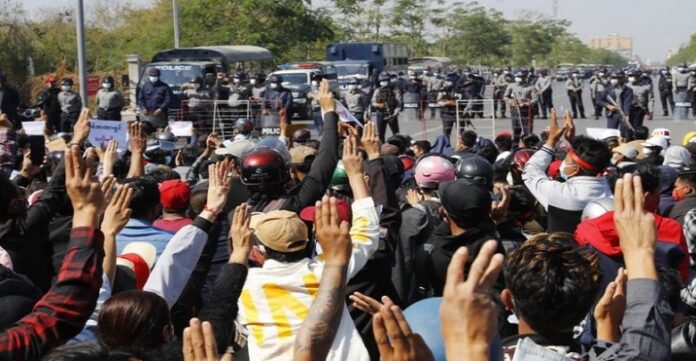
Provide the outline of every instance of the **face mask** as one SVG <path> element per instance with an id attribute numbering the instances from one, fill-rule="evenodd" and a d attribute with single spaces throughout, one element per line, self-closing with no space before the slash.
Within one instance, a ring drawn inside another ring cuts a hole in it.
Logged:
<path id="1" fill-rule="evenodd" d="M 352 90 L 356 90 L 358 89 L 358 85 L 351 85 L 350 88 Z"/>
<path id="2" fill-rule="evenodd" d="M 683 73 L 687 70 L 684 68 L 678 68 L 678 70 L 679 72 Z"/>
<path id="3" fill-rule="evenodd" d="M 605 75 L 606 74 L 601 72 L 599 73 L 598 74 L 599 77 L 604 77 Z"/>
<path id="4" fill-rule="evenodd" d="M 628 78 L 629 82 L 635 82 L 636 80 L 636 78 L 634 77 L 630 77 Z"/>
<path id="5" fill-rule="evenodd" d="M 63 85 L 62 87 L 61 85 L 61 89 L 64 91 L 68 91 L 71 90 L 71 86 L 67 85 Z"/>
<path id="6" fill-rule="evenodd" d="M 149 76 L 149 79 L 151 83 L 154 83 L 158 81 L 159 79 L 159 77 L 155 76 Z"/>
<path id="7" fill-rule="evenodd" d="M 505 70 L 504 72 L 503 70 L 503 74 L 509 74 L 509 71 Z"/>
<path id="8" fill-rule="evenodd" d="M 682 195 L 679 191 L 679 189 L 675 188 L 672 192 L 672 198 L 676 201 L 680 201 L 684 199 L 685 197 L 685 195 Z"/>
<path id="9" fill-rule="evenodd" d="M 49 84 L 48 83 L 47 88 L 50 89 L 54 88 L 54 84 Z"/>
<path id="10" fill-rule="evenodd" d="M 111 88 L 111 84 L 109 83 L 103 83 L 102 86 L 104 89 L 108 89 L 107 90 Z"/>
<path id="11" fill-rule="evenodd" d="M 614 86 L 615 86 L 619 84 L 619 80 L 617 79 L 610 79 L 610 84 Z"/>
<path id="12" fill-rule="evenodd" d="M 664 70 L 660 72 L 663 74 L 664 75 L 668 74 L 667 73 L 667 71 Z"/>
<path id="13" fill-rule="evenodd" d="M 278 84 L 276 83 L 271 83 L 270 86 L 271 89 L 276 89 L 278 88 Z"/>
<path id="14" fill-rule="evenodd" d="M 312 81 L 311 84 L 312 87 L 315 88 L 319 85 L 318 84 L 316 81 Z"/>
<path id="15" fill-rule="evenodd" d="M 251 85 L 255 85 L 257 83 L 256 79 L 251 79 L 250 82 Z"/>
<path id="16" fill-rule="evenodd" d="M 233 83 L 238 84 L 240 83 L 240 79 L 238 78 L 233 78 Z"/>
<path id="17" fill-rule="evenodd" d="M 389 84 L 389 82 L 387 81 L 381 81 L 380 84 L 381 87 L 387 87 Z"/>
<path id="18" fill-rule="evenodd" d="M 520 77 L 515 77 L 514 79 L 516 83 L 518 83 L 522 82 L 522 78 Z"/>
<path id="19" fill-rule="evenodd" d="M 569 175 L 566 172 L 566 168 L 568 167 L 564 160 L 561 164 L 559 169 L 560 171 L 560 175 L 563 179 L 567 181 L 569 179 Z"/>
<path id="20" fill-rule="evenodd" d="M 443 84 L 447 87 L 449 87 L 453 85 L 454 84 L 450 81 L 447 81 Z"/>

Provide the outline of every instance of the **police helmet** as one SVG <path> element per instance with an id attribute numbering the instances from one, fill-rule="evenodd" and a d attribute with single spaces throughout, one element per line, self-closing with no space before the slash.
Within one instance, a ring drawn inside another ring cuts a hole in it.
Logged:
<path id="1" fill-rule="evenodd" d="M 639 68 L 630 68 L 628 72 L 628 76 L 633 76 L 638 77 L 642 76 L 642 73 Z"/>
<path id="2" fill-rule="evenodd" d="M 247 74 L 243 71 L 236 71 L 233 78 L 237 78 L 241 80 L 245 80 L 247 78 Z"/>
<path id="3" fill-rule="evenodd" d="M 102 83 L 110 84 L 113 85 L 114 83 L 114 78 L 111 76 L 106 76 L 102 79 Z"/>
<path id="4" fill-rule="evenodd" d="M 470 154 L 460 159 L 457 163 L 455 169 L 455 173 L 458 179 L 467 179 L 473 181 L 489 190 L 493 188 L 493 167 L 490 162 L 480 155 L 474 154 Z"/>
<path id="5" fill-rule="evenodd" d="M 524 78 L 528 77 L 529 72 L 525 69 L 520 69 L 514 73 L 514 77 L 517 77 Z"/>
<path id="6" fill-rule="evenodd" d="M 297 129 L 293 134 L 292 138 L 296 143 L 305 144 L 311 137 L 311 132 L 309 129 L 305 128 L 300 128 L 302 129 Z"/>
<path id="7" fill-rule="evenodd" d="M 349 85 L 358 85 L 359 83 L 358 79 L 354 77 L 353 77 L 349 79 L 348 82 Z"/>
<path id="8" fill-rule="evenodd" d="M 622 70 L 616 70 L 611 73 L 611 78 L 618 78 L 620 79 L 625 77 L 625 72 Z"/>
<path id="9" fill-rule="evenodd" d="M 198 84 L 202 85 L 203 83 L 203 78 L 201 77 L 192 77 L 190 81 L 190 83 L 194 84 Z"/>
<path id="10" fill-rule="evenodd" d="M 238 118 L 235 123 L 234 128 L 242 134 L 247 135 L 254 129 L 254 124 L 252 120 L 245 118 Z"/>
<path id="11" fill-rule="evenodd" d="M 451 72 L 447 74 L 445 79 L 454 83 L 455 82 L 458 80 L 458 76 L 455 72 Z"/>
<path id="12" fill-rule="evenodd" d="M 378 79 L 380 82 L 383 81 L 388 81 L 392 78 L 391 77 L 388 73 L 384 72 L 382 72 L 381 74 L 380 72 Z"/>

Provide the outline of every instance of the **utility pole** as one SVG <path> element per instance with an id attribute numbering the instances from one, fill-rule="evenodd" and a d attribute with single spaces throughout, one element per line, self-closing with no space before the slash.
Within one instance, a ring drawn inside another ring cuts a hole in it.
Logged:
<path id="1" fill-rule="evenodd" d="M 552 0 L 552 14 L 554 19 L 558 18 L 559 2 L 559 0 Z"/>
<path id="2" fill-rule="evenodd" d="M 172 0 L 173 14 L 174 39 L 174 45 L 175 49 L 180 47 L 179 26 L 178 11 L 178 7 L 177 0 Z"/>
<path id="3" fill-rule="evenodd" d="M 77 6 L 76 13 L 77 14 L 76 21 L 78 63 L 79 73 L 80 95 L 85 108 L 88 104 L 87 81 L 87 67 L 86 63 L 85 40 L 84 17 L 84 11 L 83 0 L 77 0 L 76 5 Z"/>

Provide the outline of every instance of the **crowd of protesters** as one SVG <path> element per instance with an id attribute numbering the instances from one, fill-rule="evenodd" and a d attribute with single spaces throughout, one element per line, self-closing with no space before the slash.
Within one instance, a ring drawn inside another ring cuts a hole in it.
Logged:
<path id="1" fill-rule="evenodd" d="M 252 127 L 242 127 L 230 140 L 209 134 L 199 155 L 193 148 L 167 153 L 171 142 L 156 134 L 147 135 L 141 122 L 129 122 L 127 146 L 88 144 L 91 113 L 82 108 L 67 144 L 37 163 L 23 130 L 16 130 L 5 113 L 0 117 L 0 360 L 638 360 L 696 360 L 696 282 L 692 282 L 696 255 L 696 132 L 688 133 L 681 144 L 665 129 L 636 128 L 632 139 L 576 137 L 573 117 L 550 110 L 551 126 L 539 135 L 529 135 L 513 145 L 513 135 L 503 132 L 490 141 L 470 131 L 460 134 L 454 148 L 440 138 L 433 143 L 398 134 L 382 142 L 375 123 L 351 124 L 340 121 L 328 82 L 322 81 L 317 96 L 323 119 L 322 139 L 312 139 L 309 131 L 288 132 L 281 123 L 281 136 L 258 139 Z"/>

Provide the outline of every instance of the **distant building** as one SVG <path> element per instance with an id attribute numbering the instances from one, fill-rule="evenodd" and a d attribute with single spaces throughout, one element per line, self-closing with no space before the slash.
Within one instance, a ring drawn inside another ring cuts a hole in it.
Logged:
<path id="1" fill-rule="evenodd" d="M 613 33 L 606 37 L 596 38 L 590 38 L 588 46 L 593 49 L 606 49 L 614 51 L 621 55 L 627 59 L 633 59 L 633 37 L 622 37 L 617 33 Z"/>

